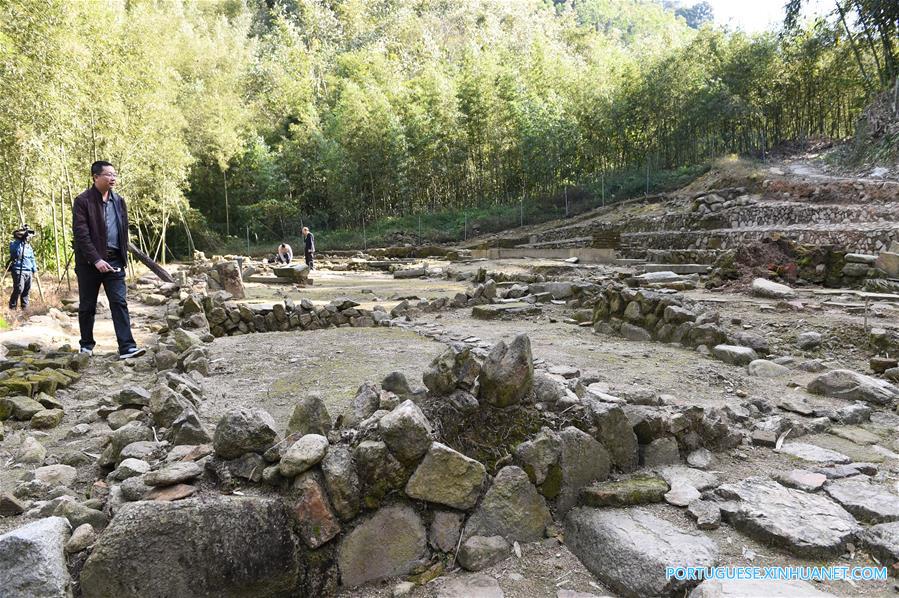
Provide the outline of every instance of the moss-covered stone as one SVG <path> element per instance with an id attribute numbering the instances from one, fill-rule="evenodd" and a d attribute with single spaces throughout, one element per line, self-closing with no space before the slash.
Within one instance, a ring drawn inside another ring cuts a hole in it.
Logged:
<path id="1" fill-rule="evenodd" d="M 438 561 L 421 572 L 408 576 L 407 580 L 416 584 L 422 586 L 439 577 L 445 572 L 445 566 L 442 561 Z"/>
<path id="2" fill-rule="evenodd" d="M 28 380 L 33 384 L 33 392 L 43 392 L 54 397 L 58 387 L 58 383 L 56 379 L 46 376 L 38 374 L 28 376 Z"/>
<path id="3" fill-rule="evenodd" d="M 68 367 L 69 361 L 67 358 L 36 358 L 31 361 L 31 365 L 37 369 L 43 369 L 47 368 L 54 369 L 60 369 Z"/>
<path id="4" fill-rule="evenodd" d="M 29 397 L 32 396 L 36 384 L 24 378 L 15 376 L 0 381 L 0 387 L 6 388 L 8 390 L 8 394 L 25 396 Z"/>
<path id="5" fill-rule="evenodd" d="M 622 480 L 601 482 L 582 489 L 579 496 L 579 503 L 584 506 L 598 507 L 627 506 L 663 502 L 665 493 L 669 490 L 668 484 L 660 477 L 649 475 L 641 475 Z"/>
<path id="6" fill-rule="evenodd" d="M 553 464 L 549 466 L 545 480 L 538 488 L 541 494 L 548 499 L 554 499 L 560 494 L 563 480 L 562 469 L 559 464 Z"/>
<path id="7" fill-rule="evenodd" d="M 46 429 L 53 428 L 59 425 L 62 421 L 64 414 L 62 409 L 54 408 L 56 409 L 43 409 L 32 416 L 30 423 L 31 427 L 35 429 Z"/>
<path id="8" fill-rule="evenodd" d="M 58 369 L 46 368 L 39 372 L 39 376 L 55 381 L 58 388 L 64 388 L 71 384 L 72 380 Z"/>
<path id="9" fill-rule="evenodd" d="M 64 368 L 64 369 L 57 370 L 59 374 L 63 375 L 69 379 L 69 383 L 77 382 L 81 378 L 81 374 L 73 370 Z"/>
<path id="10" fill-rule="evenodd" d="M 45 409 L 41 404 L 29 397 L 21 396 L 4 397 L 0 398 L 0 420 L 11 419 L 22 421 L 28 421 L 37 413 Z"/>

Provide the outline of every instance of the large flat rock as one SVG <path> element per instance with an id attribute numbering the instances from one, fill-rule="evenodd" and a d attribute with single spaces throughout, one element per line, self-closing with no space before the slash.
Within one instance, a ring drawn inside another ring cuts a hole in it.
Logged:
<path id="1" fill-rule="evenodd" d="M 833 463 L 842 464 L 849 463 L 852 459 L 848 456 L 838 452 L 807 443 L 799 442 L 790 442 L 783 445 L 776 451 L 796 457 L 803 460 L 818 463 Z"/>
<path id="2" fill-rule="evenodd" d="M 859 536 L 859 540 L 862 546 L 866 548 L 872 556 L 876 557 L 882 565 L 887 566 L 894 576 L 897 572 L 892 566 L 899 561 L 899 522 L 892 522 L 872 526 L 862 532 Z"/>
<path id="3" fill-rule="evenodd" d="M 899 388 L 883 380 L 849 370 L 841 369 L 830 371 L 817 377 L 807 385 L 807 390 L 811 393 L 849 400 L 866 402 L 881 405 L 893 404 L 899 397 Z"/>
<path id="4" fill-rule="evenodd" d="M 867 476 L 863 475 L 829 481 L 825 485 L 825 492 L 859 520 L 871 523 L 881 523 L 899 521 L 899 496 L 884 487 L 871 483 Z"/>
<path id="5" fill-rule="evenodd" d="M 714 541 L 698 532 L 685 532 L 669 523 L 641 509 L 599 509 L 580 507 L 570 510 L 566 518 L 566 544 L 591 572 L 612 589 L 626 597 L 670 596 L 688 589 L 692 582 L 665 577 L 666 567 L 674 565 L 689 567 L 713 567 L 718 560 L 718 547 Z"/>
<path id="6" fill-rule="evenodd" d="M 859 527 L 854 518 L 842 507 L 826 497 L 787 488 L 768 478 L 760 477 L 750 477 L 738 483 L 720 486 L 715 493 L 724 501 L 720 503 L 723 517 L 736 528 L 751 536 L 781 547 L 797 555 L 810 557 L 840 555 Z"/>
<path id="7" fill-rule="evenodd" d="M 450 578 L 444 578 L 442 585 L 437 592 L 437 598 L 504 598 L 504 593 L 495 578 L 481 573 L 473 573 L 465 575 L 460 575 Z"/>
<path id="8" fill-rule="evenodd" d="M 689 598 L 829 598 L 833 598 L 833 594 L 820 591 L 808 582 L 797 580 L 706 580 L 698 586 L 689 594 Z"/>
<path id="9" fill-rule="evenodd" d="M 0 596 L 7 598 L 65 598 L 70 596 L 70 582 L 64 551 L 64 547 L 70 533 L 70 526 L 63 517 L 48 517 L 18 528 L 0 536 Z"/>
<path id="10" fill-rule="evenodd" d="M 752 294 L 757 296 L 776 299 L 789 299 L 796 296 L 795 290 L 785 285 L 781 284 L 761 278 L 755 278 L 752 283 Z"/>
<path id="11" fill-rule="evenodd" d="M 428 554 L 426 530 L 420 516 L 408 505 L 395 505 L 383 508 L 364 521 L 345 537 L 340 547 L 338 557 L 342 584 L 350 588 L 367 582 L 406 574 L 427 558 Z"/>
<path id="12" fill-rule="evenodd" d="M 282 501 L 252 497 L 222 497 L 212 501 L 194 499 L 172 502 L 144 501 L 124 504 L 99 539 L 81 574 L 81 586 L 85 598 L 113 596 L 117 598 L 140 598 L 152 596 L 198 596 L 261 597 L 296 592 L 301 581 L 296 540 L 290 531 L 290 521 Z"/>

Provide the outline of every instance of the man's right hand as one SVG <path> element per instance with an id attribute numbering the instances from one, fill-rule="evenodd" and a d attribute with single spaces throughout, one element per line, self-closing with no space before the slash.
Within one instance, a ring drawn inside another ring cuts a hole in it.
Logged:
<path id="1" fill-rule="evenodd" d="M 95 263 L 95 266 L 99 272 L 103 273 L 112 272 L 114 271 L 113 267 L 106 261 L 101 259 Z"/>

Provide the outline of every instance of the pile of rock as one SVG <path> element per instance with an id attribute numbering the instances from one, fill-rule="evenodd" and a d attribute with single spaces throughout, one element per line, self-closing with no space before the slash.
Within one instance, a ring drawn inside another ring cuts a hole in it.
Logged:
<path id="1" fill-rule="evenodd" d="M 673 342 L 692 347 L 703 345 L 710 348 L 727 342 L 727 334 L 720 324 L 717 312 L 705 310 L 682 297 L 643 289 L 634 289 L 610 283 L 596 299 L 593 312 L 593 323 L 595 331 L 605 333 L 617 333 L 631 340 Z"/>
<path id="2" fill-rule="evenodd" d="M 214 256 L 208 260 L 202 252 L 195 251 L 194 259 L 187 271 L 188 275 L 194 278 L 196 282 L 206 287 L 210 292 L 219 291 L 225 291 L 231 294 L 235 299 L 241 299 L 245 297 L 245 288 L 243 282 L 243 273 L 238 265 L 238 261 L 244 262 L 249 265 L 251 259 L 241 256 Z"/>
<path id="3" fill-rule="evenodd" d="M 217 293 L 212 295 L 189 297 L 182 302 L 180 312 L 169 325 L 179 325 L 179 322 L 194 328 L 198 322 L 190 321 L 198 314 L 200 325 L 205 317 L 211 333 L 215 337 L 240 335 L 256 332 L 267 332 L 297 330 L 316 330 L 331 327 L 367 327 L 376 326 L 391 318 L 384 307 L 378 306 L 373 310 L 360 309 L 358 303 L 348 298 L 338 298 L 323 306 L 317 306 L 305 298 L 298 304 L 289 299 L 282 303 L 268 304 L 247 304 L 234 302 L 227 294 Z"/>
<path id="4" fill-rule="evenodd" d="M 642 464 L 656 466 L 680 462 L 680 441 L 686 451 L 728 428 L 715 413 L 633 405 L 583 384 L 578 370 L 554 367 L 535 374 L 529 339 L 523 335 L 495 346 L 482 360 L 466 347 L 450 347 L 433 361 L 422 377 L 427 390 L 413 390 L 401 373 L 392 373 L 379 385 L 364 383 L 354 401 L 352 417 L 334 422 L 320 396 L 308 395 L 298 401 L 284 435 L 269 414 L 259 409 L 234 409 L 224 414 L 210 435 L 197 417 L 203 390 L 191 373 L 208 356 L 201 337 L 183 328 L 166 334 L 147 363 L 156 360 L 157 382 L 151 389 L 125 385 L 97 410 L 113 430 L 97 461 L 105 476 L 93 484 L 89 498 L 79 500 L 70 490 L 76 471 L 66 464 L 38 468 L 21 481 L 14 498 L 30 516 L 59 515 L 77 530 L 69 539 L 67 527 L 58 534 L 81 570 L 79 583 L 85 595 L 137 596 L 157 592 L 173 595 L 221 593 L 239 586 L 249 595 L 283 592 L 321 595 L 379 579 L 404 575 L 416 583 L 427 583 L 454 561 L 475 572 L 511 555 L 513 544 L 540 540 L 552 526 L 552 512 L 561 517 L 579 503 L 582 489 L 616 472 L 629 473 Z M 448 417 L 461 417 L 472 427 L 484 421 L 532 420 L 539 432 L 503 447 L 509 456 L 492 470 L 440 437 Z M 238 490 L 255 494 L 264 487 L 267 497 L 221 496 Z M 241 563 L 236 572 L 227 563 Z"/>
<path id="5" fill-rule="evenodd" d="M 6 359 L 0 361 L 0 421 L 9 420 L 20 422 L 28 422 L 31 428 L 38 429 L 54 428 L 61 423 L 64 415 L 63 406 L 56 398 L 57 390 L 65 388 L 81 378 L 81 372 L 87 364 L 87 357 L 76 352 L 69 346 L 56 351 L 42 352 L 38 345 L 22 346 L 13 343 L 6 343 Z M 0 440 L 4 437 L 0 423 Z"/>
<path id="6" fill-rule="evenodd" d="M 703 193 L 694 198 L 691 211 L 703 215 L 715 213 L 734 207 L 739 207 L 751 205 L 758 203 L 760 196 L 749 195 L 745 188 L 729 188 L 717 190 L 711 193 Z"/>

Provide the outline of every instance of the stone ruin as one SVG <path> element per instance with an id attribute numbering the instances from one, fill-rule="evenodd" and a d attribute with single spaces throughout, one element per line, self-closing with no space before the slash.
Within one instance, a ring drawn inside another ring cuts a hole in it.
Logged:
<path id="1" fill-rule="evenodd" d="M 358 390 L 350 421 L 334 422 L 319 396 L 312 393 L 298 400 L 284 433 L 270 415 L 259 409 L 231 409 L 209 433 L 195 413 L 203 392 L 188 374 L 207 356 L 202 338 L 178 327 L 160 342 L 154 356 L 159 382 L 152 390 L 129 386 L 116 395 L 104 414 L 114 430 L 97 463 L 105 475 L 93 485 L 90 500 L 79 502 L 67 494 L 34 502 L 29 515 L 46 517 L 31 531 L 56 539 L 71 526 L 77 531 L 62 545 L 70 556 L 80 590 L 86 596 L 206 595 L 239 591 L 243 595 L 324 595 L 375 580 L 403 576 L 424 584 L 455 562 L 475 572 L 509 556 L 512 544 L 536 541 L 559 532 L 566 515 L 580 504 L 595 505 L 606 491 L 594 484 L 619 473 L 679 463 L 681 451 L 692 454 L 706 444 L 736 443 L 721 414 L 646 408 L 643 422 L 633 426 L 623 407 L 625 402 L 586 385 L 577 371 L 535 374 L 527 335 L 497 345 L 481 360 L 468 348 L 452 347 L 437 357 L 422 377 L 426 388 L 413 389 L 401 373 L 390 374 L 381 384 L 364 383 Z M 75 469 L 60 463 L 40 468 L 16 490 L 11 502 L 52 495 L 53 484 L 64 485 Z M 665 495 L 670 485 L 660 476 L 644 476 L 616 483 L 628 494 L 648 483 Z M 54 357 L 62 372 L 84 359 L 78 355 Z M 26 418 L 25 407 L 6 397 L 0 405 L 12 407 L 16 419 Z M 78 547 L 92 542 L 90 556 Z"/>
<path id="2" fill-rule="evenodd" d="M 846 370 L 829 370 L 817 359 L 771 358 L 766 339 L 723 320 L 718 313 L 682 296 L 652 287 L 660 283 L 627 277 L 599 282 L 571 282 L 534 274 L 509 278 L 482 270 L 468 277 L 473 287 L 451 298 L 402 302 L 392 310 L 364 308 L 344 297 L 319 307 L 308 301 L 255 305 L 241 303 L 228 291 L 195 292 L 160 284 L 143 297 L 167 308 L 159 344 L 134 367 L 156 383 L 125 386 L 95 410 L 113 429 L 99 455 L 69 452 L 53 464 L 39 442 L 23 443 L 17 461 L 43 465 L 26 474 L 11 492 L 0 492 L 0 514 L 41 519 L 0 537 L 0 563 L 17 554 L 18 565 L 0 573 L 0 588 L 16 587 L 20 595 L 65 595 L 71 586 L 82 596 L 213 595 L 329 595 L 375 581 L 404 577 L 394 590 L 398 595 L 458 567 L 477 572 L 511 557 L 518 545 L 557 537 L 609 588 L 625 596 L 684 595 L 697 582 L 664 577 L 668 563 L 709 567 L 721 561 L 721 547 L 703 532 L 726 524 L 800 558 L 834 558 L 856 545 L 889 564 L 899 560 L 899 500 L 871 481 L 879 468 L 802 441 L 802 436 L 869 421 L 876 409 L 891 409 L 899 399 L 899 389 L 883 379 Z M 720 408 L 676 403 L 646 388 L 616 389 L 577 369 L 534 362 L 528 337 L 522 334 L 484 350 L 452 344 L 422 374 L 423 388 L 396 371 L 379 383 L 365 382 L 358 388 L 349 416 L 334 418 L 315 392 L 297 398 L 290 420 L 279 423 L 261 409 L 232 409 L 209 430 L 198 415 L 205 396 L 196 374 L 210 374 L 209 342 L 220 336 L 291 330 L 408 325 L 415 313 L 470 308 L 474 317 L 520 319 L 555 301 L 571 310 L 570 322 L 609 336 L 688 347 L 761 377 L 778 377 L 793 369 L 816 373 L 807 391 L 852 402 L 838 409 L 812 409 L 797 402 L 752 399 Z M 10 348 L 0 368 L 0 418 L 27 423 L 33 430 L 53 429 L 65 414 L 55 392 L 78 381 L 87 363 L 69 347 L 47 352 L 34 346 Z M 712 470 L 716 454 L 749 443 L 824 464 L 814 473 L 797 470 L 722 485 Z M 871 360 L 872 369 L 888 380 L 899 380 L 899 336 L 875 327 L 869 341 L 882 353 Z M 697 525 L 688 532 L 638 506 L 661 502 L 681 507 Z M 790 288 L 759 278 L 752 293 L 789 305 L 796 297 Z M 78 467 L 94 461 L 98 475 L 86 499 L 70 491 Z M 803 349 L 819 346 L 822 337 L 809 332 L 796 340 Z M 690 594 L 692 598 L 715 595 L 704 583 Z M 800 421 L 779 415 L 775 407 L 804 416 Z M 70 434 L 85 433 L 85 424 L 75 424 Z"/>

